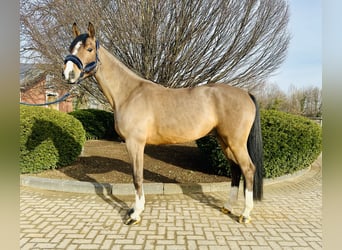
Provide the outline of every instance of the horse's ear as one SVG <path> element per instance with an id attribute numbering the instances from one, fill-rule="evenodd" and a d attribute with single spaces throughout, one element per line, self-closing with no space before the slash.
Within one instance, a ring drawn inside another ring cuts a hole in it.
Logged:
<path id="1" fill-rule="evenodd" d="M 72 27 L 74 38 L 75 38 L 80 35 L 79 29 L 78 28 L 76 22 L 74 22 Z"/>
<path id="2" fill-rule="evenodd" d="M 88 33 L 91 38 L 94 38 L 95 36 L 95 29 L 92 23 L 90 22 L 89 21 L 88 29 Z"/>

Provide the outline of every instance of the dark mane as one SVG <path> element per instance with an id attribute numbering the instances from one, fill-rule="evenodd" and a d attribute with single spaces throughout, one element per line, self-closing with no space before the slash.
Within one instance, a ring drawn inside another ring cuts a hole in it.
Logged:
<path id="1" fill-rule="evenodd" d="M 86 40 L 89 36 L 89 34 L 85 33 L 83 34 L 82 34 L 76 37 L 71 44 L 69 48 L 70 53 L 71 53 L 73 49 L 80 40 L 83 43 L 85 43 Z"/>

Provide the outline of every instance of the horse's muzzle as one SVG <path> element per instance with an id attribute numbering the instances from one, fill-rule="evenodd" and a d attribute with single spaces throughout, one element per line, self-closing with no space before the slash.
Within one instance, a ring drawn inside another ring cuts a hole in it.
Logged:
<path id="1" fill-rule="evenodd" d="M 63 76 L 64 80 L 67 80 L 75 78 L 75 72 L 74 71 L 70 71 L 67 76 L 63 70 L 62 74 L 62 78 Z"/>
<path id="2" fill-rule="evenodd" d="M 73 62 L 69 61 L 65 63 L 64 71 L 63 69 L 62 75 L 64 79 L 65 80 L 69 82 L 67 83 L 75 83 L 77 80 L 77 75 L 73 66 L 74 66 Z"/>

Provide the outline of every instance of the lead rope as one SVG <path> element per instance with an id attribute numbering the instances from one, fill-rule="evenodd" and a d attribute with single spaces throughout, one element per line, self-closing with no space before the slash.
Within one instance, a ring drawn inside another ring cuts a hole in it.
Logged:
<path id="1" fill-rule="evenodd" d="M 45 106 L 55 104 L 66 100 L 78 86 L 78 84 L 76 84 L 71 87 L 70 91 L 65 94 L 61 97 L 54 101 L 38 104 L 27 103 L 25 102 L 20 102 L 21 105 L 32 106 Z"/>

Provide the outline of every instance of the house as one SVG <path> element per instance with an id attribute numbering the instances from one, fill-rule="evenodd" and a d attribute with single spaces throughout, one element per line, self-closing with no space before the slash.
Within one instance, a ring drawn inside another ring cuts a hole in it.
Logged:
<path id="1" fill-rule="evenodd" d="M 20 64 L 20 102 L 27 104 L 43 104 L 53 102 L 64 96 L 67 92 L 67 90 L 63 88 L 57 88 L 58 84 L 54 83 L 52 77 L 41 69 L 35 68 L 33 64 Z M 52 104 L 47 105 L 43 105 L 43 107 L 54 109 L 58 110 L 62 112 L 69 112 L 73 111 L 73 97 L 69 97 L 63 101 Z"/>

